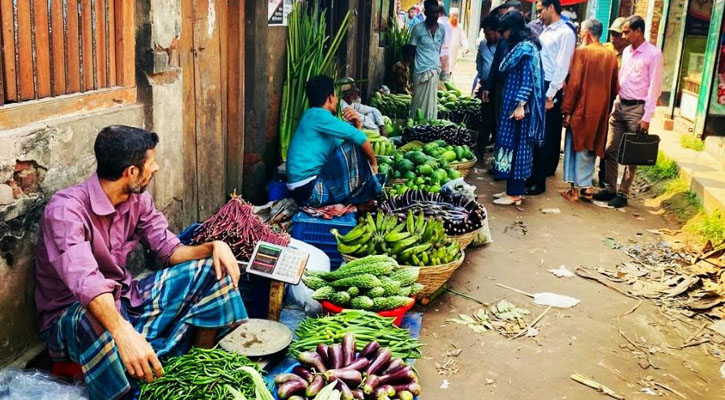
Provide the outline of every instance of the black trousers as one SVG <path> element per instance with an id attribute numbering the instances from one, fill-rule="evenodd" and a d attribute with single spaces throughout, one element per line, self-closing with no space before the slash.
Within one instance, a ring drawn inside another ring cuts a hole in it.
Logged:
<path id="1" fill-rule="evenodd" d="M 545 121 L 545 137 L 543 147 L 534 148 L 533 155 L 533 164 L 532 175 L 528 182 L 530 186 L 535 184 L 544 185 L 547 177 L 554 174 L 557 170 L 560 158 L 562 133 L 562 118 L 561 114 L 562 92 L 560 89 L 554 99 L 554 105 L 552 109 L 546 112 Z M 549 82 L 544 84 L 548 88 Z"/>
<path id="2" fill-rule="evenodd" d="M 485 147 L 495 142 L 496 126 L 495 99 L 492 97 L 488 103 L 482 103 L 481 111 L 482 117 L 482 125 L 479 129 L 478 148 L 479 155 L 483 155 Z M 480 90 L 475 94 L 480 100 L 482 90 Z"/>

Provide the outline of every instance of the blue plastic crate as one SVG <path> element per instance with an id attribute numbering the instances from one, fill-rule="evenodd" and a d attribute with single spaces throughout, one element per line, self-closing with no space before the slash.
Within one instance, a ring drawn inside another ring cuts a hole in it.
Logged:
<path id="1" fill-rule="evenodd" d="M 242 271 L 239 282 L 239 290 L 249 317 L 252 318 L 259 318 L 266 319 L 268 311 L 270 280 L 264 277 L 247 273 Z M 190 245 L 194 231 L 202 224 L 194 223 L 185 228 L 178 236 L 183 245 Z"/>
<path id="2" fill-rule="evenodd" d="M 286 198 L 289 196 L 289 191 L 285 182 L 277 181 L 273 181 L 268 184 L 269 201 L 274 201 Z"/>
<path id="3" fill-rule="evenodd" d="M 292 218 L 292 237 L 312 245 L 323 251 L 330 259 L 332 269 L 338 267 L 342 262 L 342 257 L 337 248 L 337 241 L 330 232 L 331 229 L 335 228 L 343 235 L 350 231 L 357 224 L 354 212 L 341 217 L 337 217 L 330 220 L 312 217 L 303 212 L 299 212 Z"/>

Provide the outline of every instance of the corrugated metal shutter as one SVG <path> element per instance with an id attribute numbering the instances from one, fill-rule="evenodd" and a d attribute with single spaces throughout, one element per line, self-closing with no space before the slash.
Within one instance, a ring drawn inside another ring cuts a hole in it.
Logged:
<path id="1" fill-rule="evenodd" d="M 603 42 L 607 41 L 609 37 L 608 33 L 608 29 L 610 25 L 610 18 L 612 6 L 612 0 L 598 0 L 597 5 L 597 9 L 595 18 L 599 20 L 603 26 L 604 32 L 601 38 Z"/>

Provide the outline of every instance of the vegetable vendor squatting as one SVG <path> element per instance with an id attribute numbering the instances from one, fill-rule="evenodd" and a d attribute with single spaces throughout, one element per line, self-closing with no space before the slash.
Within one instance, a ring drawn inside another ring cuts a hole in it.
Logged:
<path id="1" fill-rule="evenodd" d="M 375 175 L 378 170 L 377 160 L 371 143 L 360 129 L 362 122 L 360 115 L 351 108 L 347 108 L 342 111 L 342 120 L 336 117 L 338 106 L 338 99 L 334 91 L 334 82 L 330 77 L 321 75 L 312 78 L 307 82 L 306 91 L 310 106 L 303 114 L 291 141 L 287 161 L 288 188 L 296 202 L 301 205 L 316 207 L 340 203 L 357 205 L 360 210 L 375 206 L 375 198 L 382 192 L 382 188 Z"/>
<path id="2" fill-rule="evenodd" d="M 118 399 L 128 394 L 139 378 L 150 382 L 164 374 L 159 358 L 183 354 L 192 346 L 212 348 L 221 331 L 237 326 L 248 318 L 237 286 L 241 271 L 228 245 L 220 241 L 185 247 L 169 229 L 167 220 L 155 207 L 151 195 L 145 191 L 159 167 L 155 159 L 155 147 L 159 140 L 156 133 L 128 126 L 109 126 L 100 131 L 94 145 L 98 171 L 84 182 L 58 192 L 51 198 L 41 218 L 36 256 L 36 301 L 40 332 L 55 362 L 73 361 L 81 365 L 91 399 Z M 139 280 L 133 279 L 126 265 L 128 255 L 139 242 L 151 249 L 166 267 Z"/>

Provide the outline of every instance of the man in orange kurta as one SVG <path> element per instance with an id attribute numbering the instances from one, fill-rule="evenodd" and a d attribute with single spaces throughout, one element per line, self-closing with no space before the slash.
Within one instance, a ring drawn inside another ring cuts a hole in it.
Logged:
<path id="1" fill-rule="evenodd" d="M 588 19 L 582 23 L 580 34 L 582 46 L 575 51 L 569 73 L 569 78 L 562 102 L 563 126 L 567 128 L 564 165 L 564 181 L 572 185 L 571 189 L 561 193 L 567 200 L 591 199 L 593 194 L 591 188 L 596 156 L 604 157 L 605 147 L 608 128 L 608 119 L 614 99 L 618 90 L 618 68 L 616 56 L 602 45 L 599 40 L 603 30 L 601 22 L 595 19 Z"/>

